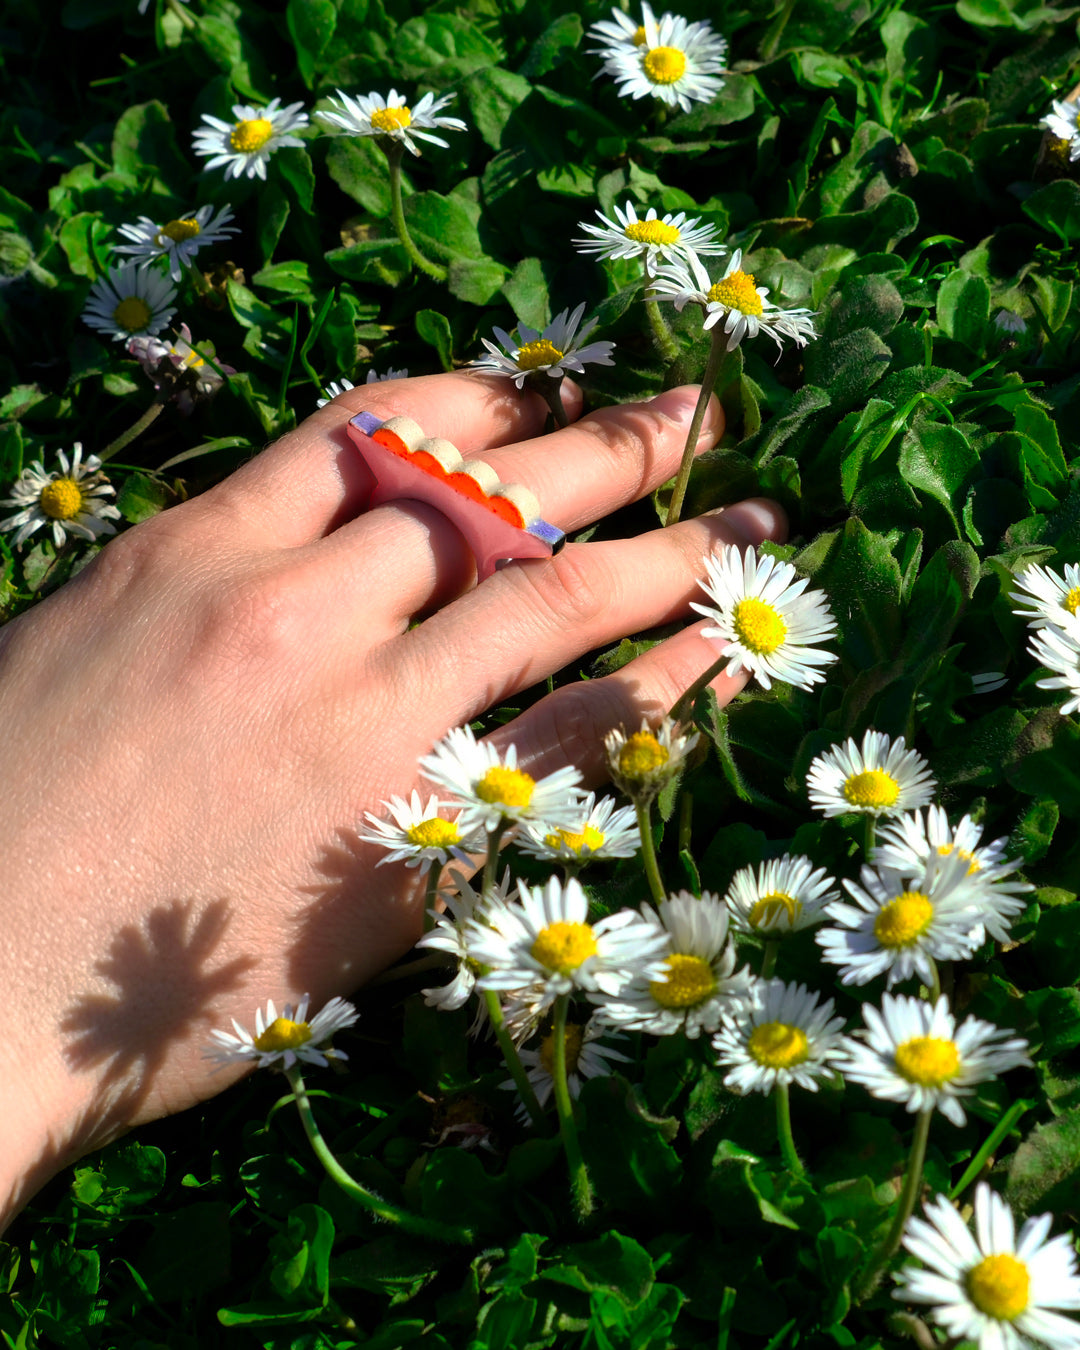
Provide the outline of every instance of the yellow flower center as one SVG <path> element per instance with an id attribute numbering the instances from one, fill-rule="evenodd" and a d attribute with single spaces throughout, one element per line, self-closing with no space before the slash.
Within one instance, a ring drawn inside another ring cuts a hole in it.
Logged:
<path id="1" fill-rule="evenodd" d="M 618 766 L 621 776 L 630 781 L 640 781 L 648 778 L 667 763 L 670 757 L 670 753 L 651 732 L 641 731 L 629 736 L 619 752 Z"/>
<path id="2" fill-rule="evenodd" d="M 388 134 L 392 134 L 409 126 L 412 120 L 411 112 L 408 107 L 390 107 L 373 112 L 370 119 L 373 130 Z"/>
<path id="3" fill-rule="evenodd" d="M 882 770 L 870 769 L 851 776 L 844 783 L 842 794 L 847 802 L 856 807 L 875 807 L 886 808 L 895 805 L 899 796 L 899 785 L 893 777 Z"/>
<path id="4" fill-rule="evenodd" d="M 733 616 L 733 625 L 736 633 L 743 645 L 755 654 L 764 655 L 770 654 L 780 647 L 786 637 L 787 625 L 775 607 L 755 597 L 747 597 L 736 604 Z"/>
<path id="5" fill-rule="evenodd" d="M 632 42 L 634 46 L 639 47 L 645 45 L 647 40 L 647 35 L 644 25 L 639 25 L 635 31 L 632 38 Z"/>
<path id="6" fill-rule="evenodd" d="M 599 950 L 592 926 L 586 923 L 558 921 L 542 929 L 533 945 L 530 953 L 545 968 L 563 975 L 569 974 Z"/>
<path id="7" fill-rule="evenodd" d="M 959 1050 L 952 1040 L 930 1037 L 916 1037 L 897 1045 L 894 1058 L 897 1070 L 907 1081 L 928 1087 L 940 1087 L 956 1076 L 960 1066 Z"/>
<path id="8" fill-rule="evenodd" d="M 760 316 L 763 312 L 762 300 L 757 291 L 753 274 L 746 273 L 740 269 L 712 285 L 707 293 L 707 300 L 741 312 L 748 315 Z"/>
<path id="9" fill-rule="evenodd" d="M 904 892 L 883 906 L 874 923 L 873 931 L 880 944 L 886 948 L 900 948 L 913 945 L 929 926 L 934 916 L 934 907 L 928 896 L 920 892 Z"/>
<path id="10" fill-rule="evenodd" d="M 484 802 L 516 808 L 527 808 L 531 802 L 535 786 L 535 780 L 524 772 L 502 766 L 494 766 L 488 770 L 476 785 L 476 795 Z"/>
<path id="11" fill-rule="evenodd" d="M 652 83 L 660 85 L 671 85 L 680 80 L 686 72 L 687 63 L 685 55 L 681 50 L 668 46 L 658 46 L 648 51 L 643 62 L 643 68 L 647 77 Z"/>
<path id="12" fill-rule="evenodd" d="M 624 228 L 624 235 L 630 240 L 648 245 L 666 245 L 674 243 L 680 238 L 680 230 L 676 227 L 659 220 L 635 221 Z"/>
<path id="13" fill-rule="evenodd" d="M 802 908 L 801 903 L 786 893 L 780 892 L 772 892 L 760 898 L 751 909 L 748 921 L 752 928 L 766 928 L 782 924 L 786 919 L 786 927 L 793 928 Z"/>
<path id="14" fill-rule="evenodd" d="M 179 243 L 197 236 L 201 233 L 201 228 L 196 218 L 187 218 L 185 219 L 176 219 L 169 222 L 158 231 L 157 241 L 160 245 L 165 237 L 175 242 Z"/>
<path id="15" fill-rule="evenodd" d="M 406 835 L 409 842 L 420 848 L 447 848 L 460 842 L 460 833 L 456 824 L 436 816 L 419 822 L 407 828 Z"/>
<path id="16" fill-rule="evenodd" d="M 546 339 L 541 338 L 520 347 L 515 358 L 519 369 L 530 370 L 551 366 L 563 358 L 564 353 Z"/>
<path id="17" fill-rule="evenodd" d="M 74 479 L 67 477 L 59 477 L 46 484 L 40 493 L 39 505 L 44 514 L 51 519 L 64 521 L 75 518 L 80 512 L 84 503 L 83 493 L 79 485 Z"/>
<path id="18" fill-rule="evenodd" d="M 665 968 L 668 976 L 667 981 L 650 981 L 649 990 L 654 1000 L 663 1007 L 679 1009 L 695 1007 L 713 994 L 716 988 L 716 979 L 710 964 L 702 958 L 694 955 L 677 953 L 666 959 Z"/>
<path id="19" fill-rule="evenodd" d="M 789 1068 L 805 1061 L 809 1054 L 809 1044 L 805 1032 L 797 1026 L 773 1020 L 755 1027 L 748 1040 L 749 1052 L 758 1063 L 764 1067 L 775 1069 Z"/>
<path id="20" fill-rule="evenodd" d="M 553 850 L 564 849 L 579 855 L 586 849 L 594 853 L 605 843 L 605 834 L 591 825 L 585 825 L 582 832 L 576 833 L 561 829 L 545 836 L 545 844 Z"/>
<path id="21" fill-rule="evenodd" d="M 1030 1276 L 1026 1264 L 1011 1254 L 1003 1253 L 986 1257 L 968 1272 L 965 1279 L 967 1293 L 977 1308 L 989 1316 L 1002 1321 L 1012 1321 L 1025 1311 L 1030 1302 Z"/>
<path id="22" fill-rule="evenodd" d="M 941 856 L 950 856 L 954 853 L 968 862 L 968 874 L 971 875 L 981 870 L 981 865 L 971 852 L 953 846 L 944 844 L 937 847 L 937 853 Z"/>
<path id="23" fill-rule="evenodd" d="M 568 1075 L 576 1071 L 583 1044 L 583 1026 L 567 1022 L 565 1029 L 565 1054 L 566 1070 Z M 540 1063 L 549 1076 L 554 1077 L 555 1036 L 550 1033 L 543 1039 L 539 1052 Z"/>
<path id="24" fill-rule="evenodd" d="M 1063 604 L 1070 614 L 1075 615 L 1080 607 L 1080 587 L 1073 587 L 1068 593 L 1064 600 Z"/>
<path id="25" fill-rule="evenodd" d="M 243 119 L 236 123 L 229 137 L 229 144 L 233 150 L 247 154 L 255 153 L 263 147 L 273 134 L 273 123 L 267 118 Z"/>
<path id="26" fill-rule="evenodd" d="M 297 1049 L 311 1040 L 311 1032 L 308 1022 L 296 1022 L 283 1017 L 278 1017 L 254 1041 L 255 1048 L 264 1053 Z"/>
<path id="27" fill-rule="evenodd" d="M 151 319 L 152 311 L 145 301 L 136 296 L 129 296 L 121 301 L 113 311 L 113 317 L 117 327 L 126 332 L 133 333 L 145 328 Z"/>

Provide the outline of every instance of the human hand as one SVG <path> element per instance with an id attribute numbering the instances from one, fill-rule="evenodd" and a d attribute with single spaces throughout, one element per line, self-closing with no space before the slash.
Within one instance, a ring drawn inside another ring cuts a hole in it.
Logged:
<path id="1" fill-rule="evenodd" d="M 479 585 L 460 535 L 433 509 L 407 501 L 364 510 L 373 482 L 344 431 L 348 416 L 362 409 L 408 416 L 537 494 L 544 518 L 571 532 L 654 489 L 676 469 L 697 389 L 670 390 L 648 403 L 600 410 L 541 440 L 544 405 L 496 378 L 460 372 L 350 390 L 211 491 L 117 537 L 76 579 L 0 632 L 0 773 L 9 790 L 0 868 L 4 881 L 5 1005 L 10 1033 L 1 1044 L 5 1142 L 0 1154 L 0 1223 L 65 1162 L 137 1123 L 179 1110 L 219 1091 L 236 1076 L 214 1071 L 202 1052 L 211 1028 L 250 1020 L 258 1003 L 349 992 L 408 948 L 421 931 L 422 887 L 414 870 L 378 865 L 382 851 L 359 840 L 354 827 L 385 798 L 421 786 L 416 763 L 446 731 L 620 636 L 687 616 L 705 553 L 722 542 L 756 543 L 785 531 L 780 508 L 758 500 L 629 540 L 568 545 L 556 558 L 514 564 Z M 699 621 L 610 676 L 557 690 L 493 736 L 500 746 L 516 742 L 521 766 L 537 777 L 573 761 L 591 784 L 603 779 L 603 733 L 661 715 L 717 656 Z M 723 425 L 714 399 L 700 446 L 712 445 Z M 723 703 L 743 684 L 722 675 L 713 683 Z M 581 399 L 568 383 L 563 389 L 573 417 Z"/>

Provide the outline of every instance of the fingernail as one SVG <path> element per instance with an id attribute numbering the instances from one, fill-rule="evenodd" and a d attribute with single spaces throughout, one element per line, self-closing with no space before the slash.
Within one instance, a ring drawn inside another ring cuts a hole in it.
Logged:
<path id="1" fill-rule="evenodd" d="M 684 385 L 664 391 L 652 399 L 649 406 L 685 426 L 690 425 L 700 392 L 700 387 L 696 385 Z M 715 395 L 711 395 L 706 409 L 700 435 L 713 438 L 722 433 L 724 423 L 722 407 Z"/>

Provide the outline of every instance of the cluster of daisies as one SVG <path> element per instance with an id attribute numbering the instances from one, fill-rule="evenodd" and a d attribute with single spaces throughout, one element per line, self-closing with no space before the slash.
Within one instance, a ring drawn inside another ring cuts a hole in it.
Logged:
<path id="1" fill-rule="evenodd" d="M 1031 632 L 1028 650 L 1052 675 L 1036 682 L 1039 688 L 1066 691 L 1067 697 L 1058 710 L 1063 716 L 1080 709 L 1080 565 L 1066 563 L 1063 576 L 1045 566 L 1033 565 L 1025 569 L 1018 578 L 1018 587 L 1010 596 L 1016 607 L 1014 612 L 1026 618 Z"/>

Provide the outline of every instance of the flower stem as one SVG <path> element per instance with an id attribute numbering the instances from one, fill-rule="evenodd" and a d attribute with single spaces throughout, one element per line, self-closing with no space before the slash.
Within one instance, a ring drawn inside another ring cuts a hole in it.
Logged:
<path id="1" fill-rule="evenodd" d="M 657 903 L 663 903 L 668 896 L 660 873 L 651 831 L 651 803 L 638 797 L 634 802 L 641 842 L 642 856 L 646 874 L 652 896 Z"/>
<path id="2" fill-rule="evenodd" d="M 475 1239 L 473 1233 L 467 1228 L 421 1217 L 388 1202 L 359 1184 L 340 1164 L 323 1138 L 314 1117 L 309 1096 L 298 1066 L 294 1065 L 285 1071 L 294 1095 L 304 1129 L 312 1148 L 327 1174 L 347 1195 L 375 1216 L 396 1225 L 403 1230 L 441 1241 L 469 1244 Z"/>
<path id="3" fill-rule="evenodd" d="M 135 423 L 117 437 L 98 453 L 98 458 L 103 463 L 123 449 L 145 431 L 160 414 L 169 396 L 167 393 L 164 397 L 157 396 Z"/>
<path id="4" fill-rule="evenodd" d="M 654 278 L 649 268 L 647 259 L 643 259 L 644 287 L 644 302 L 647 316 L 654 339 L 664 361 L 670 365 L 680 356 L 680 350 L 660 309 L 657 299 L 649 293 Z"/>
<path id="5" fill-rule="evenodd" d="M 673 705 L 668 715 L 675 722 L 690 722 L 695 701 L 708 685 L 721 673 L 728 661 L 727 655 L 722 654 L 709 666 L 707 670 L 692 683 Z"/>
<path id="6" fill-rule="evenodd" d="M 792 1133 L 788 1084 L 777 1080 L 773 1092 L 776 1108 L 777 1133 L 782 1157 L 785 1167 L 796 1176 L 804 1176 L 805 1170 L 797 1154 Z"/>
<path id="7" fill-rule="evenodd" d="M 780 944 L 778 939 L 767 939 L 764 946 L 760 976 L 761 980 L 771 978 L 775 970 Z"/>
<path id="8" fill-rule="evenodd" d="M 496 888 L 497 880 L 497 870 L 501 840 L 506 828 L 505 823 L 501 823 L 495 829 L 488 832 L 488 848 L 482 880 L 481 895 L 485 900 L 489 898 Z"/>
<path id="9" fill-rule="evenodd" d="M 693 463 L 698 440 L 706 411 L 726 350 L 726 341 L 722 325 L 718 324 L 712 329 L 710 350 L 702 380 L 697 403 L 688 432 L 684 450 L 668 509 L 665 526 L 675 525 L 679 521 Z"/>
<path id="10" fill-rule="evenodd" d="M 871 813 L 867 813 L 864 822 L 864 852 L 866 861 L 869 865 L 872 858 L 876 839 L 876 817 Z"/>
<path id="11" fill-rule="evenodd" d="M 387 157 L 391 195 L 391 218 L 400 241 L 413 263 L 429 276 L 438 281 L 446 281 L 447 269 L 427 259 L 419 250 L 409 234 L 403 211 L 401 187 L 401 162 L 405 147 L 395 141 L 388 144 L 384 142 L 382 147 Z"/>
<path id="12" fill-rule="evenodd" d="M 437 863 L 433 863 L 428 872 L 425 889 L 423 919 L 423 931 L 427 932 L 431 930 L 434 924 L 433 912 L 438 896 L 439 883 L 441 876 L 441 869 Z"/>
<path id="13" fill-rule="evenodd" d="M 561 387 L 564 376 L 552 377 L 546 370 L 532 372 L 526 379 L 526 383 L 543 397 L 549 409 L 556 428 L 560 429 L 568 426 L 569 422 L 561 396 Z"/>
<path id="14" fill-rule="evenodd" d="M 498 994 L 495 990 L 483 990 L 483 995 L 491 1026 L 515 1085 L 534 1125 L 541 1130 L 546 1127 L 545 1117 L 506 1026 Z"/>
<path id="15" fill-rule="evenodd" d="M 933 957 L 928 957 L 930 965 L 932 978 L 929 985 L 928 996 L 928 1001 L 936 1005 L 941 996 L 942 990 L 941 979 L 939 969 L 937 964 Z"/>
<path id="16" fill-rule="evenodd" d="M 575 1214 L 580 1219 L 586 1218 L 592 1211 L 594 1204 L 592 1188 L 581 1152 L 568 1084 L 566 1058 L 566 1026 L 569 995 L 561 995 L 556 1001 L 554 1012 L 553 1041 L 553 1086 L 562 1139 L 570 1174 L 572 1202 Z"/>
<path id="17" fill-rule="evenodd" d="M 854 1302 L 861 1302 L 873 1292 L 879 1282 L 884 1268 L 900 1246 L 905 1226 L 913 1211 L 922 1180 L 932 1109 L 920 1113 L 917 1119 L 904 1183 L 894 1221 L 881 1248 L 872 1260 L 854 1289 Z"/>

